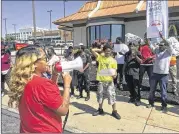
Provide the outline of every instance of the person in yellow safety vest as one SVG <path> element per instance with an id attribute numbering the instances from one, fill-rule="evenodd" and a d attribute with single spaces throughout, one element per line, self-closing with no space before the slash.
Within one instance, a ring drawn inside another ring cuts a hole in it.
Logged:
<path id="1" fill-rule="evenodd" d="M 177 71 L 176 60 L 177 62 L 176 56 L 173 55 L 171 58 L 170 62 L 170 66 L 169 71 L 172 81 L 172 88 L 174 95 L 178 96 L 177 87 Z"/>

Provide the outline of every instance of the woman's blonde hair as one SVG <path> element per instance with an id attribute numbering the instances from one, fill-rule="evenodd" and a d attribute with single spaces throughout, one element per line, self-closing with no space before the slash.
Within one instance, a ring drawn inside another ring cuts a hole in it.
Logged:
<path id="1" fill-rule="evenodd" d="M 9 96 L 11 101 L 11 103 L 15 101 L 18 103 L 20 100 L 20 98 L 23 93 L 24 88 L 26 84 L 30 81 L 35 70 L 35 64 L 34 64 L 41 56 L 40 51 L 40 47 L 38 46 L 33 46 L 35 45 L 31 46 L 25 47 L 19 50 L 16 54 L 16 58 L 14 66 L 11 73 L 10 86 L 11 95 Z"/>

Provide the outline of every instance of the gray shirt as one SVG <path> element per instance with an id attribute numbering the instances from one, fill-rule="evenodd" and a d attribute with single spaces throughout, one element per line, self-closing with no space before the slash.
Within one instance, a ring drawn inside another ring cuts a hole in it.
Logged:
<path id="1" fill-rule="evenodd" d="M 168 44 L 166 49 L 165 50 L 161 52 L 158 47 L 151 46 L 151 48 L 156 55 L 153 66 L 153 73 L 160 74 L 169 74 L 169 69 L 171 57 L 173 52 L 173 48 L 172 45 Z"/>

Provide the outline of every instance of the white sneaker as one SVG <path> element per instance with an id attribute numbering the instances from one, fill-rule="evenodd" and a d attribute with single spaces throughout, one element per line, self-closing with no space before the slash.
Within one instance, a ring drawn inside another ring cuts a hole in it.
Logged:
<path id="1" fill-rule="evenodd" d="M 4 92 L 2 92 L 1 94 L 2 98 L 4 96 Z"/>

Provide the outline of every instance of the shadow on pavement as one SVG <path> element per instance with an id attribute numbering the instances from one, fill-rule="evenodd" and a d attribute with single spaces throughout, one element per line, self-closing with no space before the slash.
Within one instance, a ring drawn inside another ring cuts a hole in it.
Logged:
<path id="1" fill-rule="evenodd" d="M 171 116 L 179 117 L 179 107 L 175 105 L 172 106 L 174 107 L 167 108 L 168 113 L 167 111 L 166 114 L 170 115 Z M 157 111 L 161 111 L 161 106 L 155 106 L 155 108 Z M 175 114 L 177 115 L 172 115 L 169 113 L 168 112 L 170 112 Z"/>
<path id="2" fill-rule="evenodd" d="M 116 101 L 124 102 L 128 103 L 129 99 L 129 97 L 125 96 L 116 96 Z M 141 102 L 141 106 L 146 106 L 148 104 Z"/>
<path id="3" fill-rule="evenodd" d="M 74 115 L 86 114 L 87 113 L 92 115 L 97 109 L 94 108 L 88 105 L 79 103 L 77 102 L 73 102 L 70 104 L 77 108 L 85 112 L 75 113 Z M 111 114 L 104 112 L 105 114 L 110 115 L 111 115 Z M 104 110 L 105 112 L 105 109 Z"/>
<path id="4" fill-rule="evenodd" d="M 86 113 L 93 114 L 94 111 L 96 111 L 96 109 L 90 106 L 85 104 L 81 104 L 77 102 L 73 102 L 70 104 L 81 110 L 85 112 L 77 113 L 73 114 L 75 115 L 84 114 Z"/>

